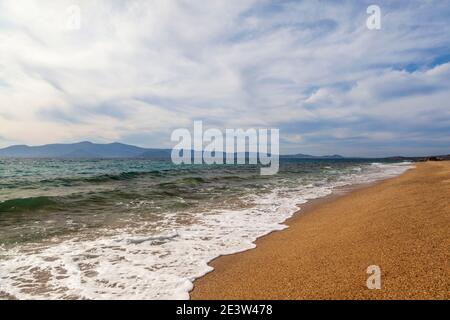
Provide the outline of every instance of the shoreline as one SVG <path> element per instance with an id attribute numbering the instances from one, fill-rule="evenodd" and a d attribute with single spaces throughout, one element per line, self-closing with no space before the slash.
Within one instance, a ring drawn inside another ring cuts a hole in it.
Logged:
<path id="1" fill-rule="evenodd" d="M 329 194 L 318 198 L 311 199 L 304 203 L 298 205 L 298 209 L 289 217 L 280 224 L 287 226 L 286 228 L 279 230 L 273 230 L 258 237 L 253 243 L 255 247 L 232 253 L 220 255 L 207 262 L 208 267 L 220 262 L 220 260 L 224 257 L 239 255 L 258 248 L 258 243 L 261 241 L 265 241 L 266 238 L 270 238 L 274 234 L 282 232 L 291 227 L 290 223 L 296 219 L 298 215 L 304 215 L 309 214 L 314 211 L 314 209 L 326 204 L 332 202 L 353 192 L 376 185 L 390 179 L 393 179 L 397 177 L 388 177 L 375 181 L 363 183 L 360 183 L 338 187 Z M 190 300 L 198 300 L 192 298 L 192 294 L 195 290 L 195 286 L 196 282 L 212 273 L 213 273 L 217 270 L 214 266 L 213 269 L 205 274 L 195 279 L 192 283 L 193 287 L 189 292 Z M 400 175 L 402 175 L 409 171 L 414 169 L 416 167 L 412 167 Z M 208 301 L 208 298 L 204 299 Z"/>
<path id="2" fill-rule="evenodd" d="M 353 273 L 353 279 L 349 281 L 349 268 L 345 268 L 345 263 L 333 250 L 341 251 L 348 258 L 355 254 L 357 247 L 344 239 L 335 239 L 346 243 L 345 249 L 335 245 L 331 235 L 322 233 L 334 228 L 332 224 L 336 222 L 352 235 L 352 230 L 346 230 L 345 224 L 356 225 L 356 230 L 367 228 L 367 226 L 356 223 L 350 219 L 361 215 L 352 213 L 346 218 L 342 212 L 333 216 L 334 207 L 346 207 L 352 212 L 351 203 L 359 199 L 359 206 L 367 206 L 369 213 L 380 208 L 373 210 L 370 197 L 380 202 L 377 198 L 379 191 L 396 184 L 422 176 L 424 171 L 440 167 L 450 180 L 450 162 L 439 162 L 437 163 L 416 163 L 415 167 L 398 176 L 373 182 L 341 187 L 324 197 L 310 200 L 284 222 L 289 227 L 279 231 L 273 231 L 260 237 L 254 242 L 257 247 L 245 251 L 217 257 L 207 264 L 215 269 L 194 281 L 194 287 L 190 294 L 190 299 L 350 299 L 357 299 L 450 298 L 450 290 L 448 264 L 448 254 L 440 252 L 446 262 L 440 266 L 444 273 L 434 278 L 433 285 L 440 283 L 442 291 L 425 290 L 420 286 L 415 289 L 403 290 L 369 290 L 366 286 L 367 273 L 365 268 L 372 264 L 367 258 L 367 266 L 359 265 L 357 274 Z M 321 256 L 318 252 L 321 249 L 334 255 L 331 260 Z M 449 233 L 444 226 L 439 235 L 449 242 Z M 449 218 L 449 206 L 444 204 L 445 209 L 441 217 L 444 221 Z M 372 242 L 359 233 L 357 238 L 366 244 Z M 382 274 L 387 276 L 391 272 L 389 264 L 387 270 L 381 266 Z M 378 257 L 385 262 L 384 253 L 377 249 Z M 332 265 L 336 266 L 336 261 L 343 270 L 329 269 Z M 354 261 L 349 258 L 348 265 L 355 269 Z M 383 236 L 391 236 L 393 231 L 388 229 Z M 304 269 L 294 265 L 299 260 Z M 327 286 L 326 282 L 334 279 L 335 283 Z M 381 242 L 374 234 L 373 242 Z M 404 248 L 399 251 L 402 255 L 409 248 Z M 442 196 L 450 195 L 450 189 Z M 353 289 L 348 292 L 349 284 Z M 291 258 L 291 253 L 295 253 L 295 257 Z M 340 272 L 346 276 L 340 278 Z M 383 226 L 390 224 L 383 221 Z M 426 260 L 433 260 L 429 255 Z M 384 212 L 391 210 L 385 207 Z M 403 279 L 404 286 L 408 287 Z M 415 250 L 413 245 L 410 249 Z"/>

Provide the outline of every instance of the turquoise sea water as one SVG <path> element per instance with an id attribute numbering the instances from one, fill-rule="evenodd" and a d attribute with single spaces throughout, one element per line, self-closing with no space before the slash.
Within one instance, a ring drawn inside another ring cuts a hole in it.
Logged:
<path id="1" fill-rule="evenodd" d="M 382 163 L 371 160 L 282 160 L 279 175 L 261 177 L 259 167 L 246 165 L 226 165 L 218 166 L 196 165 L 176 166 L 169 162 L 142 160 L 99 160 L 3 159 L 0 163 L 0 297 L 35 298 L 178 298 L 187 298 L 194 279 L 209 271 L 207 262 L 219 255 L 249 249 L 256 238 L 272 231 L 284 228 L 283 222 L 308 200 L 327 195 L 340 186 L 371 181 L 400 174 L 411 166 L 406 163 Z"/>

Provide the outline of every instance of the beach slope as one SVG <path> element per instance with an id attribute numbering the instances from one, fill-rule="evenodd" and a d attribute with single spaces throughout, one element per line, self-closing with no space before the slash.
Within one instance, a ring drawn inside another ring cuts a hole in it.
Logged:
<path id="1" fill-rule="evenodd" d="M 211 262 L 214 271 L 195 281 L 191 297 L 195 299 L 433 299 L 450 299 L 450 293 L 450 162 L 418 163 L 415 168 L 398 177 L 353 191 L 346 195 L 304 207 L 299 214 L 287 221 L 288 229 L 258 239 L 256 249 L 219 258 Z M 366 285 L 367 267 L 377 265 L 381 270 L 381 289 L 369 290 Z"/>

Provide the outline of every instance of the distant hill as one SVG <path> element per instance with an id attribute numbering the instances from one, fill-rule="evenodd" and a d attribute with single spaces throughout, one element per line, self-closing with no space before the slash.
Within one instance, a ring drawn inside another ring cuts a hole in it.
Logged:
<path id="1" fill-rule="evenodd" d="M 170 159 L 172 149 L 160 149 L 144 148 L 121 143 L 99 144 L 86 141 L 72 144 L 50 144 L 38 146 L 16 145 L 0 149 L 0 158 L 52 158 L 75 159 L 114 159 L 125 158 L 148 159 Z M 381 158 L 380 159 L 395 161 L 403 161 L 450 160 L 450 155 L 439 155 L 437 156 L 406 157 L 400 156 Z M 279 155 L 283 159 L 345 159 L 340 155 L 333 155 L 315 156 L 301 153 L 292 155 Z M 249 154 L 238 154 L 242 157 L 248 158 Z M 191 156 L 195 155 L 192 150 Z M 235 153 L 235 158 L 239 155 Z"/>
<path id="2" fill-rule="evenodd" d="M 11 146 L 0 150 L 0 157 L 19 158 L 124 158 L 151 157 L 154 152 L 155 153 L 159 155 L 162 150 L 158 149 L 155 152 L 151 149 L 147 149 L 121 143 L 101 144 L 97 144 L 89 142 L 79 142 L 81 143 L 67 144 L 53 144 L 38 146 L 31 146 L 21 145 Z"/>
<path id="3" fill-rule="evenodd" d="M 155 149 L 143 148 L 131 145 L 121 143 L 99 144 L 85 141 L 71 144 L 51 144 L 38 146 L 16 145 L 0 149 L 0 158 L 54 158 L 77 159 L 85 158 L 86 159 L 94 159 L 101 158 L 105 159 L 124 158 L 164 159 L 170 158 L 171 154 L 171 149 Z M 282 155 L 281 158 L 304 159 L 331 159 L 344 158 L 339 155 L 315 156 L 303 154 L 297 154 L 295 155 Z"/>
<path id="4" fill-rule="evenodd" d="M 434 161 L 438 161 L 442 160 L 442 161 L 446 160 L 450 160 L 450 154 L 446 154 L 448 155 L 439 155 L 425 156 L 411 157 L 397 156 L 389 157 L 385 158 L 385 159 L 393 161 L 414 161 L 418 162 L 423 161 L 427 161 L 431 160 Z"/>
<path id="5" fill-rule="evenodd" d="M 282 155 L 281 158 L 303 159 L 339 159 L 344 158 L 343 156 L 339 155 L 331 155 L 319 156 L 315 156 L 304 154 L 296 154 L 292 155 Z"/>

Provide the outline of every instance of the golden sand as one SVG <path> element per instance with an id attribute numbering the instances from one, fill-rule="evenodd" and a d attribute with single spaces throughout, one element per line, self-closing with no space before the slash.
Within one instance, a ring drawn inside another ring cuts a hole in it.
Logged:
<path id="1" fill-rule="evenodd" d="M 211 263 L 215 270 L 195 282 L 195 287 L 190 296 L 194 299 L 450 299 L 450 161 L 421 163 L 401 176 L 360 189 L 338 198 L 330 199 L 308 206 L 288 221 L 289 228 L 279 232 L 275 232 L 258 240 L 256 249 L 232 255 L 220 257 Z M 369 290 L 366 285 L 369 265 L 378 265 L 381 269 L 381 289 Z"/>

